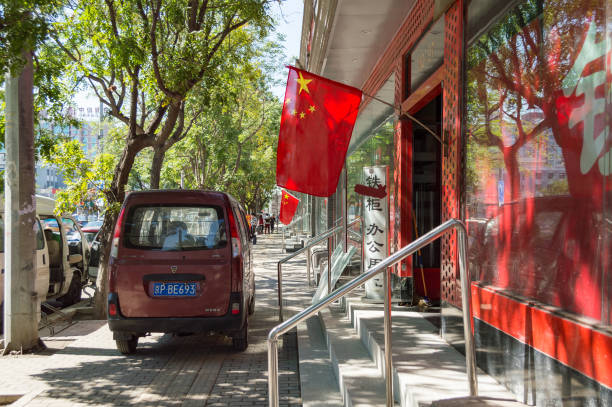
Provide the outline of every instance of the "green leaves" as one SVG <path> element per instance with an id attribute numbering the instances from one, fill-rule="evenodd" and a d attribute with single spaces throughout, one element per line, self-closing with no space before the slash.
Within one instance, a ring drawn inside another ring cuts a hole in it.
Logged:
<path id="1" fill-rule="evenodd" d="M 101 199 L 106 202 L 104 191 L 111 183 L 115 159 L 111 154 L 99 154 L 93 162 L 85 156 L 82 144 L 76 140 L 68 140 L 54 145 L 48 157 L 44 160 L 47 165 L 56 165 L 66 184 L 66 189 L 60 190 L 56 196 L 56 213 L 72 213 L 79 206 L 86 202 L 95 202 Z"/>
<path id="2" fill-rule="evenodd" d="M 21 55 L 23 51 L 32 51 L 47 38 L 49 19 L 53 17 L 62 4 L 61 0 L 3 0 L 0 6 L 0 83 L 4 81 L 5 74 L 10 70 L 16 75 L 25 62 Z"/>

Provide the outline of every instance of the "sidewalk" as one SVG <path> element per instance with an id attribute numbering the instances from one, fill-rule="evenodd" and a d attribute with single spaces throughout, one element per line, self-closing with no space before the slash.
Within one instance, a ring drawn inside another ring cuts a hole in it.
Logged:
<path id="1" fill-rule="evenodd" d="M 250 319 L 250 346 L 245 353 L 233 352 L 230 339 L 216 335 L 196 335 L 181 337 L 157 334 L 141 339 L 136 355 L 127 357 L 117 351 L 105 321 L 80 321 L 51 337 L 43 339 L 47 345 L 63 348 L 54 353 L 47 352 L 34 355 L 7 356 L 0 358 L 0 402 L 5 395 L 22 395 L 13 405 L 20 406 L 134 405 L 187 406 L 268 406 L 266 341 L 269 330 L 278 323 L 276 262 L 285 255 L 280 252 L 281 236 L 277 233 L 270 235 L 259 235 L 253 256 L 256 278 L 256 312 Z M 279 357 L 280 381 L 285 392 L 281 396 L 281 405 L 290 406 L 301 405 L 297 359 L 297 346 L 295 334 L 289 333 L 281 342 Z M 307 300 L 305 268 L 305 259 L 287 264 L 283 267 L 286 315 L 290 315 L 291 310 L 301 309 L 301 303 Z"/>

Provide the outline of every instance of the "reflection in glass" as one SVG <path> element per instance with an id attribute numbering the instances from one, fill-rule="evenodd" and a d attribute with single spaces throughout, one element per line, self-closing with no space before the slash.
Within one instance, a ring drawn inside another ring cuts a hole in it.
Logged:
<path id="1" fill-rule="evenodd" d="M 602 1 L 542 1 L 530 0 L 520 4 L 470 46 L 467 53 L 466 144 L 466 208 L 470 239 L 470 265 L 473 276 L 480 281 L 573 313 L 609 323 L 610 290 L 604 290 L 610 278 L 610 239 L 604 223 L 604 205 L 611 200 L 612 145 L 609 134 L 610 105 L 606 100 L 610 92 L 611 77 L 606 62 L 610 34 L 605 28 L 605 9 Z"/>

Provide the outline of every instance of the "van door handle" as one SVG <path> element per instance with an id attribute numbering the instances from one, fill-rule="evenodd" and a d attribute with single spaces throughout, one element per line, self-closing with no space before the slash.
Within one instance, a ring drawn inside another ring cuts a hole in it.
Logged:
<path id="1" fill-rule="evenodd" d="M 43 254 L 42 257 L 42 264 L 45 265 L 46 264 L 45 261 L 45 254 Z"/>

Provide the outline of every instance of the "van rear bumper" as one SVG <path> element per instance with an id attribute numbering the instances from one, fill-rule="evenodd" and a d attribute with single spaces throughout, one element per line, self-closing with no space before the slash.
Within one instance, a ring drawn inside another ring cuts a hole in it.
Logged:
<path id="1" fill-rule="evenodd" d="M 114 333 L 129 333 L 138 335 L 148 333 L 198 333 L 215 331 L 221 333 L 229 334 L 237 332 L 242 329 L 245 319 L 245 313 L 242 306 L 243 302 L 240 301 L 241 306 L 240 313 L 233 315 L 228 309 L 228 313 L 219 317 L 173 317 L 149 318 L 145 317 L 139 318 L 126 318 L 121 315 L 116 293 L 110 293 L 108 297 L 108 304 L 114 303 L 117 307 L 117 315 L 114 316 L 108 315 L 108 323 L 110 330 Z"/>

